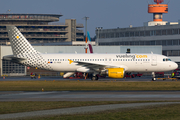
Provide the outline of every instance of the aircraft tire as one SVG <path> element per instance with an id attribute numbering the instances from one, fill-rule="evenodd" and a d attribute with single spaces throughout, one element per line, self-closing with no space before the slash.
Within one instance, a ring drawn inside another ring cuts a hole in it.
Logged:
<path id="1" fill-rule="evenodd" d="M 152 81 L 156 81 L 156 78 L 152 78 Z"/>
<path id="2" fill-rule="evenodd" d="M 96 79 L 94 80 L 98 81 L 98 79 L 99 79 L 97 75 L 96 74 Z"/>
<path id="3" fill-rule="evenodd" d="M 96 76 L 92 76 L 91 79 L 93 81 L 97 80 L 96 79 Z"/>

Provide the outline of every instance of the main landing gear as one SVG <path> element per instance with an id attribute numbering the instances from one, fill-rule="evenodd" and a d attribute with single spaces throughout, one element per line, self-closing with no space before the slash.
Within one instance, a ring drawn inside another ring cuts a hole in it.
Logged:
<path id="1" fill-rule="evenodd" d="M 91 80 L 94 81 L 99 79 L 98 75 L 96 74 L 92 74 L 91 76 Z"/>

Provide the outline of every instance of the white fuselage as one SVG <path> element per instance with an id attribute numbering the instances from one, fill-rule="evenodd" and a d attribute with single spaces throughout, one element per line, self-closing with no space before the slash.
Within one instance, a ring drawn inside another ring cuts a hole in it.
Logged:
<path id="1" fill-rule="evenodd" d="M 78 65 L 78 63 L 74 62 L 72 62 L 70 65 L 69 59 L 73 61 L 76 61 L 93 64 L 107 65 L 106 66 L 107 69 L 109 65 L 110 66 L 125 68 L 125 71 L 128 72 L 157 72 L 168 71 L 173 70 L 177 68 L 177 64 L 176 63 L 169 60 L 168 59 L 166 56 L 155 54 L 41 54 L 43 58 L 44 58 L 54 71 L 64 71 L 72 72 L 76 71 L 83 72 L 90 72 L 90 70 L 85 67 Z M 165 59 L 165 61 L 162 60 Z"/>

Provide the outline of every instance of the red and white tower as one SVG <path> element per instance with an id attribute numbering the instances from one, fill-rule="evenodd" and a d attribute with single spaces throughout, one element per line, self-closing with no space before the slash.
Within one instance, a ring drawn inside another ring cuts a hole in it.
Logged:
<path id="1" fill-rule="evenodd" d="M 163 19 L 162 13 L 163 14 L 164 13 L 168 13 L 168 4 L 160 4 L 165 1 L 164 0 L 154 0 L 154 2 L 158 3 L 156 4 L 149 4 L 148 7 L 148 13 L 153 13 L 153 17 L 154 21 L 162 21 Z"/>
<path id="2" fill-rule="evenodd" d="M 168 13 L 168 4 L 160 4 L 164 2 L 164 0 L 155 0 L 153 1 L 157 4 L 149 4 L 148 7 L 148 13 L 153 13 L 153 21 L 148 23 L 151 27 L 150 23 L 151 24 L 153 25 L 151 26 L 156 25 L 164 25 L 168 22 L 167 21 L 163 21 L 163 13 Z"/>

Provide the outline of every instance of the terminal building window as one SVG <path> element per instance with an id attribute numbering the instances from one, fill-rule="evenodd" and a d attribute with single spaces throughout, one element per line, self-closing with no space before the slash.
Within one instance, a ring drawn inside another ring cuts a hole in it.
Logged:
<path id="1" fill-rule="evenodd" d="M 156 45 L 162 45 L 162 41 L 160 40 L 158 41 L 156 41 Z"/>
<path id="2" fill-rule="evenodd" d="M 173 29 L 173 34 L 178 34 L 178 29 Z"/>
<path id="3" fill-rule="evenodd" d="M 163 55 L 168 56 L 180 56 L 180 50 L 174 50 L 170 51 L 168 50 L 164 50 L 162 53 Z"/>
<path id="4" fill-rule="evenodd" d="M 144 31 L 140 31 L 140 36 L 144 36 Z"/>
<path id="5" fill-rule="evenodd" d="M 116 37 L 114 38 L 125 37 L 132 37 L 147 36 L 154 36 L 167 35 L 171 35 L 180 34 L 180 29 L 169 29 L 165 30 L 159 30 L 145 31 L 147 30 L 141 31 L 132 31 L 128 32 L 130 31 L 125 32 L 121 32 L 109 33 L 103 33 L 105 34 L 100 37 L 102 38 L 112 38 Z"/>
<path id="6" fill-rule="evenodd" d="M 129 37 L 129 32 L 126 32 L 125 35 L 125 37 Z"/>
<path id="7" fill-rule="evenodd" d="M 168 29 L 170 30 L 167 30 L 167 35 L 172 35 L 172 29 Z"/>
<path id="8" fill-rule="evenodd" d="M 134 32 L 130 32 L 130 37 L 134 37 Z"/>
<path id="9" fill-rule="evenodd" d="M 145 31 L 145 36 L 150 36 L 150 31 Z"/>
<path id="10" fill-rule="evenodd" d="M 161 30 L 157 30 L 156 33 L 156 35 L 161 35 Z"/>
<path id="11" fill-rule="evenodd" d="M 178 45 L 178 40 L 173 40 L 173 45 Z"/>
<path id="12" fill-rule="evenodd" d="M 164 39 L 162 42 L 163 47 L 164 46 L 166 46 L 166 41 Z"/>
<path id="13" fill-rule="evenodd" d="M 172 45 L 172 40 L 167 40 L 167 45 Z"/>
<path id="14" fill-rule="evenodd" d="M 144 45 L 144 41 L 140 41 L 140 45 Z"/>
<path id="15" fill-rule="evenodd" d="M 134 45 L 134 42 L 130 42 L 130 45 Z"/>
<path id="16" fill-rule="evenodd" d="M 25 74 L 25 66 L 15 63 L 8 61 L 3 59 L 2 62 L 2 74 Z"/>
<path id="17" fill-rule="evenodd" d="M 135 36 L 139 36 L 139 31 L 137 32 L 135 32 Z"/>
<path id="18" fill-rule="evenodd" d="M 162 35 L 166 35 L 166 30 L 162 30 Z"/>
<path id="19" fill-rule="evenodd" d="M 156 41 L 132 41 L 118 42 L 111 42 L 103 43 L 99 43 L 99 45 L 156 45 L 169 46 L 173 46 L 180 45 L 180 40 L 160 40 Z"/>
<path id="20" fill-rule="evenodd" d="M 115 36 L 117 39 L 119 37 L 119 33 L 116 33 Z"/>
<path id="21" fill-rule="evenodd" d="M 134 44 L 135 45 L 139 45 L 139 41 L 135 41 Z"/>
<path id="22" fill-rule="evenodd" d="M 110 36 L 110 38 L 114 38 L 114 33 L 111 33 Z"/>
<path id="23" fill-rule="evenodd" d="M 122 31 L 120 34 L 120 37 L 124 37 L 124 33 Z"/>

